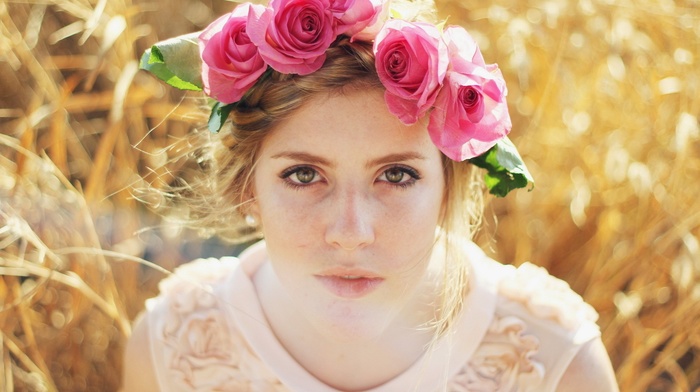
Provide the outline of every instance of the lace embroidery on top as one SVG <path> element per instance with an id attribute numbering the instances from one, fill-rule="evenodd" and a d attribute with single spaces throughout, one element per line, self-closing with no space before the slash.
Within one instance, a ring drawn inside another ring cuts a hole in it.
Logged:
<path id="1" fill-rule="evenodd" d="M 451 382 L 449 390 L 453 392 L 500 392 L 535 391 L 544 380 L 545 372 L 544 366 L 534 358 L 539 348 L 539 341 L 536 336 L 526 334 L 526 325 L 520 318 L 513 316 L 500 317 L 496 316 L 491 325 L 486 336 L 471 359 Z M 521 304 L 536 318 L 554 321 L 569 331 L 574 331 L 587 322 L 595 322 L 598 316 L 596 311 L 571 289 L 567 283 L 550 275 L 544 268 L 525 262 L 511 274 L 504 277 L 499 283 L 498 288 L 499 294 L 508 300 Z"/>
<path id="2" fill-rule="evenodd" d="M 277 379 L 251 350 L 242 337 L 230 328 L 218 301 L 212 291 L 212 286 L 222 281 L 224 277 L 229 276 L 232 268 L 217 260 L 198 260 L 179 267 L 176 275 L 163 281 L 159 288 L 164 295 L 167 316 L 159 330 L 165 349 L 164 358 L 169 358 L 168 366 L 170 381 L 175 385 L 189 391 L 287 391 Z"/>
<path id="3" fill-rule="evenodd" d="M 555 321 L 570 331 L 576 330 L 586 321 L 595 322 L 599 316 L 592 306 L 584 302 L 581 296 L 574 292 L 566 282 L 552 276 L 543 268 L 530 263 L 524 263 L 510 276 L 503 279 L 499 287 L 499 292 L 507 298 L 525 306 L 531 314 L 540 319 L 547 319 Z"/>
<path id="4" fill-rule="evenodd" d="M 531 335 L 525 335 L 526 324 L 520 319 L 512 316 L 501 317 L 495 316 L 484 339 L 466 366 L 450 381 L 448 390 L 452 392 L 519 392 L 534 391 L 544 378 L 544 366 L 532 359 L 539 347 L 539 340 Z"/>
<path id="5" fill-rule="evenodd" d="M 229 275 L 236 265 L 211 259 L 192 262 L 178 268 L 178 275 L 164 280 L 160 286 L 164 301 L 166 317 L 158 331 L 165 349 L 164 358 L 169 358 L 170 381 L 187 391 L 288 391 L 250 348 L 242 336 L 229 327 L 223 311 L 213 292 L 213 287 Z M 533 358 L 540 346 L 536 336 L 525 334 L 527 327 L 523 320 L 514 316 L 495 316 L 485 337 L 470 360 L 449 383 L 448 390 L 454 392 L 524 392 L 537 390 L 545 375 L 544 366 Z M 596 321 L 597 313 L 562 281 L 551 276 L 542 268 L 525 263 L 515 273 L 501 281 L 498 292 L 505 297 L 522 304 L 536 317 L 555 320 L 567 329 L 574 329 L 586 320 Z"/>

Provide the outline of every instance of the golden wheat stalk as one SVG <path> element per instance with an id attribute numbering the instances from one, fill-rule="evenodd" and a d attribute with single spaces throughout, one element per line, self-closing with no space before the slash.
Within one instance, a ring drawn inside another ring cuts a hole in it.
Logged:
<path id="1" fill-rule="evenodd" d="M 700 132 L 697 121 L 700 114 L 700 10 L 692 0 L 574 1 L 440 0 L 441 16 L 472 31 L 489 62 L 498 62 L 508 82 L 514 139 L 538 182 L 533 192 L 517 192 L 513 198 L 490 201 L 487 215 L 499 224 L 487 226 L 478 241 L 498 260 L 517 264 L 529 259 L 565 279 L 599 311 L 601 329 L 623 391 L 697 391 L 700 386 L 700 306 L 700 198 Z M 118 390 L 122 347 L 129 333 L 129 321 L 142 309 L 144 300 L 155 294 L 158 280 L 187 256 L 173 251 L 182 242 L 198 243 L 192 235 L 176 229 L 137 201 L 152 197 L 134 188 L 161 187 L 181 176 L 188 167 L 186 134 L 207 121 L 195 98 L 175 94 L 135 68 L 140 53 L 157 40 L 198 30 L 234 5 L 173 0 L 161 9 L 143 1 L 118 0 L 0 1 L 0 247 L 0 388 L 7 390 Z"/>

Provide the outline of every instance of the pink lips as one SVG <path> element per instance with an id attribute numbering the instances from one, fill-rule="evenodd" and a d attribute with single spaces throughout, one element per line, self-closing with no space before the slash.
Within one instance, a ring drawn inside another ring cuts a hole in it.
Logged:
<path id="1" fill-rule="evenodd" d="M 315 276 L 330 292 L 339 297 L 349 299 L 356 299 L 364 296 L 375 290 L 385 279 L 360 271 L 336 271 L 326 273 Z"/>

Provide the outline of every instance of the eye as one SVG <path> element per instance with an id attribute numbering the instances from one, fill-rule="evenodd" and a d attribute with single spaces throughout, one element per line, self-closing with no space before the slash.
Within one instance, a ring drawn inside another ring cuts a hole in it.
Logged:
<path id="1" fill-rule="evenodd" d="M 392 185 L 401 186 L 403 187 L 413 185 L 420 177 L 418 173 L 413 169 L 408 167 L 402 166 L 394 166 L 384 171 L 379 177 L 378 180 L 387 182 Z"/>
<path id="2" fill-rule="evenodd" d="M 395 167 L 388 170 L 384 172 L 384 175 L 387 181 L 393 183 L 400 183 L 403 179 L 406 174 L 403 170 L 400 169 Z"/>
<path id="3" fill-rule="evenodd" d="M 310 167 L 306 166 L 299 166 L 286 169 L 280 176 L 288 184 L 294 186 L 303 186 L 312 184 L 316 182 L 320 181 L 321 178 L 318 172 L 314 169 Z"/>
<path id="4" fill-rule="evenodd" d="M 302 167 L 304 168 L 299 168 L 289 176 L 293 181 L 295 177 L 298 182 L 305 184 L 311 183 L 317 175 L 316 171 L 312 169 L 307 167 Z"/>

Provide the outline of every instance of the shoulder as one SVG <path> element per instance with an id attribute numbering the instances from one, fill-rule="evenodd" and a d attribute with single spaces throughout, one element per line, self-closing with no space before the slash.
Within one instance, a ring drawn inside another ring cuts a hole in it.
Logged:
<path id="1" fill-rule="evenodd" d="M 125 347 L 123 366 L 123 381 L 122 390 L 131 392 L 148 391 L 158 391 L 159 389 L 152 360 L 152 355 L 150 349 L 150 340 L 148 330 L 147 319 L 141 314 L 134 323 L 134 327 Z"/>
<path id="2" fill-rule="evenodd" d="M 607 352 L 600 338 L 600 330 L 597 324 L 598 315 L 594 308 L 590 305 L 564 281 L 549 274 L 546 269 L 530 263 L 525 263 L 509 273 L 499 284 L 500 304 L 501 309 L 512 310 L 518 308 L 525 311 L 517 313 L 527 325 L 527 329 L 539 342 L 538 353 L 532 357 L 546 365 L 549 378 L 546 383 L 556 388 L 557 392 L 596 391 L 606 392 L 618 390 L 612 366 Z"/>
<path id="3" fill-rule="evenodd" d="M 505 385 L 517 384 L 521 390 L 555 391 L 558 385 L 575 386 L 578 381 L 574 377 L 598 377 L 599 372 L 612 373 L 607 354 L 600 340 L 600 330 L 596 322 L 598 316 L 596 311 L 564 281 L 552 276 L 543 268 L 527 263 L 517 267 L 502 264 L 483 256 L 474 261 L 477 281 L 489 280 L 496 299 L 496 305 L 491 323 L 469 363 L 474 383 L 495 382 Z M 505 371 L 498 379 L 485 377 L 486 369 L 492 368 L 495 363 Z M 613 390 L 601 387 L 601 391 Z M 560 389 L 566 391 L 576 389 Z"/>
<path id="4" fill-rule="evenodd" d="M 585 325 L 594 325 L 599 316 L 594 308 L 584 301 L 582 297 L 571 288 L 568 283 L 549 274 L 545 268 L 537 266 L 531 263 L 525 263 L 516 268 L 505 266 L 508 270 L 498 284 L 499 299 L 501 307 L 515 308 L 519 306 L 527 310 L 527 315 L 540 321 L 549 323 L 552 328 L 559 328 L 569 331 L 573 331 Z"/>
<path id="5" fill-rule="evenodd" d="M 225 280 L 234 273 L 239 266 L 239 260 L 234 257 L 225 257 L 220 259 L 215 258 L 197 259 L 177 267 L 171 275 L 162 280 L 159 284 L 160 296 L 169 295 L 177 295 L 180 290 L 206 289 Z"/>
<path id="6" fill-rule="evenodd" d="M 468 255 L 472 269 L 476 276 L 475 284 L 479 286 L 488 286 L 497 298 L 497 309 L 502 313 L 516 313 L 534 322 L 541 322 L 553 328 L 571 331 L 577 329 L 583 325 L 595 325 L 598 315 L 594 308 L 584 301 L 582 297 L 571 288 L 568 283 L 549 274 L 545 268 L 526 262 L 517 267 L 501 263 L 490 258 L 473 243 L 464 248 Z"/>
<path id="7" fill-rule="evenodd" d="M 127 361 L 137 358 L 135 364 L 126 364 L 124 383 L 134 390 L 155 390 L 182 391 L 200 388 L 221 387 L 225 390 L 238 390 L 235 377 L 240 353 L 246 349 L 246 344 L 228 316 L 222 293 L 227 283 L 238 267 L 237 258 L 219 259 L 199 259 L 179 267 L 159 284 L 160 292 L 158 296 L 147 301 L 146 311 L 135 326 L 133 335 L 130 339 L 131 354 L 127 351 Z M 140 375 L 141 367 L 147 370 L 146 375 Z"/>
<path id="8" fill-rule="evenodd" d="M 164 337 L 164 331 L 172 327 L 185 312 L 194 315 L 204 308 L 210 308 L 213 304 L 211 292 L 212 284 L 222 281 L 228 272 L 235 268 L 236 264 L 235 260 L 199 259 L 178 267 L 173 274 L 159 282 L 160 295 L 147 301 L 147 309 L 137 317 L 133 324 L 132 333 L 127 342 L 124 354 L 123 391 L 156 391 L 160 389 L 157 376 L 159 361 L 155 360 L 153 348 L 159 345 L 163 340 L 154 337 Z"/>
<path id="9" fill-rule="evenodd" d="M 178 319 L 187 315 L 205 312 L 210 309 L 217 309 L 217 296 L 221 295 L 221 288 L 232 278 L 239 266 L 238 258 L 227 258 L 217 259 L 211 258 L 209 259 L 198 259 L 182 265 L 175 269 L 173 273 L 159 283 L 159 295 L 146 302 L 147 312 L 153 320 L 168 320 L 171 324 L 174 319 Z"/>
<path id="10" fill-rule="evenodd" d="M 599 338 L 588 342 L 582 346 L 564 373 L 557 387 L 557 392 L 586 392 L 592 390 L 604 392 L 615 392 L 619 391 L 614 372 L 607 352 L 601 340 Z"/>

